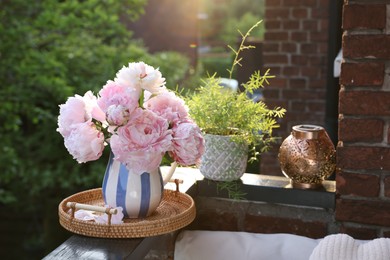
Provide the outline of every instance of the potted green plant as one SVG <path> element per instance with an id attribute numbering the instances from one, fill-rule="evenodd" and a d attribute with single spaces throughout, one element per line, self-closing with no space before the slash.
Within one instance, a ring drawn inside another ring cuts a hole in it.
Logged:
<path id="1" fill-rule="evenodd" d="M 205 138 L 205 152 L 201 160 L 200 169 L 201 173 L 208 179 L 219 181 L 231 181 L 239 179 L 245 171 L 247 162 L 252 160 L 256 160 L 262 152 L 266 151 L 275 140 L 272 133 L 275 128 L 279 127 L 277 119 L 283 117 L 286 109 L 278 107 L 271 109 L 262 101 L 254 102 L 250 97 L 256 90 L 262 88 L 269 83 L 269 79 L 274 77 L 269 74 L 269 69 L 263 74 L 258 71 L 253 73 L 247 83 L 241 85 L 244 91 L 232 91 L 221 86 L 221 78 L 214 74 L 203 81 L 204 84 L 193 93 L 187 97 L 186 103 L 188 105 L 191 116 L 202 130 Z M 245 41 L 253 29 L 259 25 L 260 21 L 250 28 L 246 34 L 241 33 L 242 39 L 241 43 L 237 49 L 227 46 L 234 52 L 234 59 L 231 67 L 228 71 L 231 79 L 236 66 L 241 66 L 240 52 L 254 47 L 249 45 L 245 45 Z"/>

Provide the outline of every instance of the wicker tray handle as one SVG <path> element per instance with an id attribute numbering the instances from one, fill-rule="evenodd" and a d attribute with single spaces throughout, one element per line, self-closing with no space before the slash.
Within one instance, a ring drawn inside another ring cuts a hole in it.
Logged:
<path id="1" fill-rule="evenodd" d="M 172 179 L 168 181 L 171 182 L 175 183 L 176 187 L 176 192 L 179 192 L 179 184 L 182 184 L 183 182 L 183 180 L 179 179 Z"/>
<path id="2" fill-rule="evenodd" d="M 97 206 L 93 205 L 79 203 L 73 202 L 67 202 L 66 205 L 67 207 L 71 208 L 71 217 L 73 220 L 75 212 L 75 211 L 79 209 L 88 210 L 96 212 L 106 213 L 108 216 L 108 225 L 111 225 L 111 220 L 112 214 L 117 214 L 117 209 L 113 208 Z"/>

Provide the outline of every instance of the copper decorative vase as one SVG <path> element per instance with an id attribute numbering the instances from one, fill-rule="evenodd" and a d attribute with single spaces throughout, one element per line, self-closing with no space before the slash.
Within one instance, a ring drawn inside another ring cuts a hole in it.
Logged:
<path id="1" fill-rule="evenodd" d="M 322 187 L 322 181 L 330 177 L 335 170 L 336 162 L 336 152 L 333 144 L 331 140 L 323 127 L 314 125 L 296 125 L 298 126 L 293 126 L 291 135 L 284 140 L 279 150 L 279 160 L 283 174 L 287 177 L 291 179 L 293 187 L 307 189 L 314 189 Z"/>

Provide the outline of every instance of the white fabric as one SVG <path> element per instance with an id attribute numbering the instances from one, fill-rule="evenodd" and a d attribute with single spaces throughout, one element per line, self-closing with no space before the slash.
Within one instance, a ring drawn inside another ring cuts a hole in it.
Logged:
<path id="1" fill-rule="evenodd" d="M 359 260 L 390 260 L 390 238 L 379 238 L 372 240 L 356 240 L 345 234 L 328 235 L 323 239 L 313 239 L 301 236 L 289 234 L 262 234 L 242 232 L 216 231 L 182 231 L 178 236 L 176 240 L 174 258 L 176 260 L 250 260 L 254 259 L 259 260 Z"/>
<path id="2" fill-rule="evenodd" d="M 313 250 L 319 243 L 320 239 L 313 239 L 301 236 L 289 234 L 263 234 L 240 232 L 218 231 L 182 231 L 178 236 L 176 240 L 174 258 L 176 260 L 250 260 L 254 259 L 259 260 L 308 260 Z"/>
<path id="3" fill-rule="evenodd" d="M 341 259 L 346 260 L 390 260 L 390 238 L 379 238 L 369 241 L 365 241 L 357 240 L 345 234 L 337 234 L 335 235 L 330 235 L 324 238 L 313 251 L 310 257 L 310 260 L 337 260 Z"/>
<path id="4" fill-rule="evenodd" d="M 334 65 L 333 74 L 335 78 L 340 77 L 341 69 L 341 64 L 343 60 L 343 55 L 342 50 L 341 48 L 337 55 L 334 61 Z"/>

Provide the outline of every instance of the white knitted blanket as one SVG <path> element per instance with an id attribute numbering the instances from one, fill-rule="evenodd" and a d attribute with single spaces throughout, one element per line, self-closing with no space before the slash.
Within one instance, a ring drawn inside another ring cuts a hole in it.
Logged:
<path id="1" fill-rule="evenodd" d="M 369 241 L 365 241 L 357 240 L 345 234 L 328 235 L 315 247 L 310 257 L 310 260 L 390 260 L 390 238 L 379 238 Z"/>

